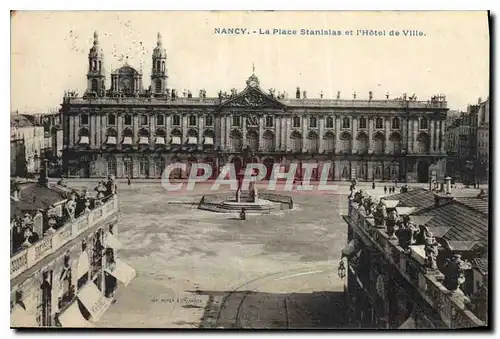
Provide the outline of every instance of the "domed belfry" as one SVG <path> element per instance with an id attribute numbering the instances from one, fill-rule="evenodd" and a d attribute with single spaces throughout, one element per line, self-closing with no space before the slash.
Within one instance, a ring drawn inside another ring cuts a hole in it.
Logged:
<path id="1" fill-rule="evenodd" d="M 88 59 L 89 62 L 88 67 L 87 80 L 88 78 L 87 91 L 88 93 L 92 93 L 96 96 L 104 96 L 105 92 L 105 80 L 104 59 L 103 52 L 100 46 L 97 31 L 94 34 L 94 40 L 93 45 L 89 52 Z"/>
<path id="2" fill-rule="evenodd" d="M 158 32 L 157 39 L 157 46 L 154 48 L 152 58 L 151 88 L 154 94 L 162 94 L 166 93 L 167 89 L 167 79 L 168 77 L 166 69 L 166 57 L 167 59 L 166 51 L 163 47 L 162 38 L 161 34 Z"/>

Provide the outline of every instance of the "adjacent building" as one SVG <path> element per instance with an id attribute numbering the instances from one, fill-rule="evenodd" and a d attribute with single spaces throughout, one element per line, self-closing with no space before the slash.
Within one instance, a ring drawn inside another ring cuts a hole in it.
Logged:
<path id="1" fill-rule="evenodd" d="M 452 176 L 456 180 L 471 184 L 476 183 L 488 183 L 489 173 L 489 117 L 490 113 L 489 106 L 489 98 L 485 102 L 479 97 L 477 105 L 469 105 L 466 112 L 462 112 L 459 116 L 448 122 L 446 136 L 447 151 L 448 155 L 447 173 Z"/>
<path id="2" fill-rule="evenodd" d="M 114 185 L 100 186 L 98 196 L 92 197 L 85 192 L 78 192 L 65 186 L 62 181 L 57 185 L 48 184 L 46 171 L 41 173 L 39 181 L 22 184 L 11 180 L 11 266 L 10 270 L 11 318 L 11 327 L 91 327 L 95 323 L 111 303 L 119 283 L 127 284 L 135 275 L 135 270 L 121 260 L 118 253 L 121 245 L 118 239 L 118 199 L 113 190 Z"/>
<path id="3" fill-rule="evenodd" d="M 370 91 L 367 99 L 359 99 L 355 92 L 350 99 L 342 98 L 339 92 L 336 99 L 308 98 L 307 92 L 298 88 L 294 98 L 288 98 L 287 93 L 274 90 L 264 91 L 257 76 L 253 73 L 247 80 L 243 90 L 231 89 L 230 93 L 220 91 L 217 97 L 207 97 L 207 90 L 201 89 L 197 97 L 185 89 L 182 94 L 168 87 L 167 56 L 159 33 L 153 53 L 149 87 L 143 84 L 143 72 L 127 64 L 111 72 L 111 80 L 107 83 L 104 57 L 97 33 L 88 56 L 87 88 L 82 96 L 74 91 L 65 93 L 61 109 L 64 135 L 63 165 L 65 174 L 71 177 L 104 177 L 110 173 L 116 177 L 147 178 L 160 178 L 167 164 L 182 162 L 188 164 L 186 172 L 179 170 L 170 174 L 174 177 L 188 177 L 190 164 L 200 162 L 210 164 L 213 177 L 217 176 L 222 165 L 232 161 L 237 168 L 242 163 L 241 150 L 249 147 L 255 155 L 253 161 L 264 164 L 270 169 L 276 162 L 286 168 L 291 161 L 317 163 L 317 169 L 313 174 L 313 179 L 318 178 L 325 163 L 330 165 L 329 180 L 395 180 L 413 182 L 429 182 L 431 165 L 444 175 L 446 154 L 445 143 L 445 123 L 448 108 L 444 96 L 436 96 L 425 101 L 417 101 L 415 95 L 393 99 L 387 94 L 384 99 L 375 99 Z"/>
<path id="4" fill-rule="evenodd" d="M 26 116 L 14 113 L 15 114 L 11 114 L 10 125 L 10 130 L 11 140 L 23 140 L 25 154 L 23 155 L 26 162 L 26 169 L 28 173 L 34 174 L 39 172 L 42 158 L 43 160 L 42 151 L 44 147 L 44 128 L 31 122 Z"/>
<path id="5" fill-rule="evenodd" d="M 370 197 L 362 193 L 351 194 L 349 202 L 349 213 L 344 218 L 348 226 L 348 244 L 342 252 L 342 259 L 338 274 L 347 275 L 346 292 L 351 322 L 363 328 L 399 329 L 454 329 L 486 326 L 488 321 L 488 198 L 486 194 L 468 198 L 455 198 L 451 189 L 451 179 L 448 177 L 445 191 L 431 191 L 424 189 L 417 189 L 386 197 L 374 206 Z"/>

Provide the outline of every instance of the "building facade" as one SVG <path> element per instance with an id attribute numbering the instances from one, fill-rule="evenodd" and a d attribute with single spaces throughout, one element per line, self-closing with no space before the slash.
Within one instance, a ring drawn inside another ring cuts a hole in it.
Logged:
<path id="1" fill-rule="evenodd" d="M 117 251 L 121 246 L 118 237 L 117 219 L 118 215 L 118 197 L 110 191 L 101 190 L 97 197 L 91 197 L 60 185 L 49 185 L 46 174 L 41 173 L 39 181 L 21 184 L 11 181 L 11 272 L 10 280 L 11 304 L 11 327 L 92 327 L 112 302 L 119 283 L 127 284 L 135 275 L 135 270 L 120 259 Z"/>
<path id="2" fill-rule="evenodd" d="M 10 125 L 11 140 L 14 139 L 18 140 L 23 139 L 25 153 L 24 156 L 26 163 L 27 172 L 32 174 L 39 173 L 41 161 L 43 159 L 42 152 L 44 148 L 44 130 L 43 126 L 36 125 L 23 115 L 15 114 L 11 114 Z"/>
<path id="3" fill-rule="evenodd" d="M 286 168 L 291 161 L 313 162 L 318 164 L 312 180 L 319 178 L 324 164 L 330 164 L 329 180 L 390 180 L 428 182 L 431 164 L 445 171 L 445 121 L 448 108 L 444 97 L 435 97 L 427 101 L 417 101 L 415 96 L 393 99 L 375 100 L 370 92 L 368 100 L 350 99 L 340 99 L 340 92 L 336 99 L 307 99 L 307 93 L 298 88 L 294 100 L 275 90 L 263 91 L 256 75 L 252 73 L 241 92 L 233 88 L 229 94 L 220 92 L 217 97 L 208 97 L 202 88 L 196 98 L 189 90 L 180 95 L 176 90 L 168 88 L 166 64 L 167 57 L 160 34 L 152 56 L 151 85 L 145 90 L 142 73 L 127 64 L 111 73 L 111 85 L 107 90 L 103 53 L 96 33 L 88 58 L 88 86 L 82 97 L 73 91 L 65 94 L 61 109 L 64 134 L 63 165 L 67 176 L 86 177 L 101 177 L 111 174 L 117 177 L 146 178 L 160 178 L 167 164 L 180 162 L 188 164 L 188 170 L 171 173 L 172 177 L 183 178 L 189 176 L 189 164 L 203 162 L 211 165 L 213 177 L 217 176 L 222 165 L 232 161 L 236 167 L 242 163 L 241 150 L 248 147 L 255 153 L 254 162 L 260 162 L 270 169 L 276 162 Z"/>
<path id="4" fill-rule="evenodd" d="M 490 113 L 489 106 L 489 98 L 485 102 L 479 97 L 477 105 L 469 105 L 466 112 L 462 112 L 460 116 L 448 122 L 446 137 L 446 141 L 448 157 L 447 174 L 453 176 L 454 180 L 459 180 L 467 184 L 488 183 L 489 173 L 489 117 Z"/>
<path id="5" fill-rule="evenodd" d="M 489 97 L 486 101 L 479 103 L 478 113 L 479 117 L 477 133 L 477 153 L 476 157 L 477 161 L 476 167 L 477 165 L 476 171 L 479 182 L 487 184 L 489 181 L 489 168 L 490 164 L 489 159 L 490 149 L 489 145 L 490 135 L 489 131 L 490 127 L 489 123 L 490 109 Z"/>
<path id="6" fill-rule="evenodd" d="M 345 290 L 349 310 L 350 322 L 362 328 L 399 329 L 448 329 L 480 327 L 488 325 L 488 261 L 487 257 L 488 235 L 488 198 L 480 197 L 476 198 L 456 199 L 450 194 L 451 178 L 447 184 L 447 192 L 441 192 L 418 189 L 386 197 L 374 207 L 372 198 L 360 192 L 350 194 L 348 215 L 344 217 L 348 226 L 348 245 L 343 249 L 339 275 L 348 277 Z"/>

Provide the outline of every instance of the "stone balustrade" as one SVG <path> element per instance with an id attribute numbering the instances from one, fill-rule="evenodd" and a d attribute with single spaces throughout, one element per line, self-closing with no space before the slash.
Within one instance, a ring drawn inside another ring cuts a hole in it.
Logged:
<path id="1" fill-rule="evenodd" d="M 69 222 L 52 234 L 44 237 L 33 245 L 19 252 L 11 258 L 11 280 L 30 268 L 34 266 L 42 259 L 53 253 L 70 241 L 76 238 L 85 231 L 97 225 L 101 222 L 114 214 L 118 212 L 118 203 L 116 195 L 108 200 L 105 204 L 96 208 L 88 213 L 83 214 L 74 220 Z"/>
<path id="2" fill-rule="evenodd" d="M 419 290 L 421 295 L 432 307 L 438 311 L 441 316 L 442 321 L 451 328 L 461 328 L 485 326 L 485 323 L 473 314 L 466 306 L 468 299 L 461 290 L 453 291 L 449 291 L 441 283 L 443 276 L 439 271 L 433 271 L 426 268 L 421 246 L 410 246 L 411 251 L 407 252 L 398 244 L 398 240 L 390 240 L 385 228 L 376 227 L 373 217 L 367 217 L 365 213 L 359 210 L 359 204 L 350 201 L 348 207 L 350 224 L 356 229 L 360 231 L 360 236 L 364 239 L 369 238 L 390 263 L 395 266 L 403 277 L 417 289 Z"/>
<path id="3" fill-rule="evenodd" d="M 293 99 L 278 99 L 281 103 L 291 106 L 302 106 L 324 107 L 355 108 L 359 107 L 368 108 L 389 108 L 438 109 L 447 109 L 447 101 L 427 101 L 383 100 L 357 100 L 335 99 Z M 115 105 L 145 103 L 144 104 L 161 106 L 170 105 L 200 105 L 205 106 L 218 105 L 232 99 L 207 98 L 191 97 L 193 98 L 181 97 L 176 97 L 173 101 L 171 98 L 161 97 L 160 98 L 139 96 L 141 97 L 89 97 L 85 98 L 79 97 L 65 97 L 66 103 L 78 105 L 86 105 L 90 104 L 103 105 Z"/>

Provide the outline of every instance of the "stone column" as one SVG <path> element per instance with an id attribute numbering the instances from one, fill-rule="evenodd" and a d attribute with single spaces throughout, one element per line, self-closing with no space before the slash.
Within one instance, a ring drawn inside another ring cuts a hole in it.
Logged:
<path id="1" fill-rule="evenodd" d="M 182 145 L 183 144 L 186 142 L 187 138 L 188 122 L 188 118 L 187 114 L 182 114 L 181 116 L 181 120 L 182 132 L 183 140 L 181 140 Z"/>
<path id="2" fill-rule="evenodd" d="M 264 125 L 265 121 L 263 116 L 262 115 L 259 119 L 259 142 L 258 149 L 261 150 L 262 150 L 263 146 L 263 141 Z"/>
<path id="3" fill-rule="evenodd" d="M 320 154 L 323 153 L 324 149 L 324 142 L 323 138 L 325 125 L 325 118 L 324 116 L 320 116 L 319 119 L 319 137 L 318 135 L 319 141 L 319 149 L 318 149 Z"/>
<path id="4" fill-rule="evenodd" d="M 388 154 L 389 152 L 389 144 L 390 126 L 390 119 L 389 117 L 385 117 L 384 119 L 385 127 L 385 153 Z"/>
<path id="5" fill-rule="evenodd" d="M 275 148 L 276 150 L 280 150 L 282 146 L 281 145 L 281 116 L 276 116 L 275 119 L 274 123 L 275 125 Z"/>
<path id="6" fill-rule="evenodd" d="M 133 123 L 132 129 L 133 133 L 133 144 L 136 145 L 138 141 L 139 120 L 139 114 L 135 113 L 134 115 L 133 113 L 133 119 L 132 123 Z"/>
<path id="7" fill-rule="evenodd" d="M 76 133 L 75 128 L 75 116 L 73 115 L 72 114 L 69 118 L 69 133 L 68 144 L 69 146 L 73 146 L 75 143 L 75 137 Z"/>
<path id="8" fill-rule="evenodd" d="M 417 139 L 419 128 L 419 122 L 418 118 L 413 121 L 413 153 L 416 153 L 418 150 L 418 143 Z"/>
<path id="9" fill-rule="evenodd" d="M 341 119 L 339 116 L 335 116 L 335 140 L 336 138 L 335 145 L 335 153 L 339 155 L 341 147 L 340 142 L 340 136 L 341 132 L 340 128 L 341 124 Z M 337 176 L 336 177 L 337 179 Z"/>
<path id="10" fill-rule="evenodd" d="M 226 115 L 225 118 L 226 122 L 225 127 L 225 140 L 226 142 L 225 147 L 226 149 L 230 149 L 231 145 L 230 130 L 231 132 L 231 120 L 230 122 L 231 117 L 230 115 Z"/>
<path id="11" fill-rule="evenodd" d="M 216 118 L 216 122 L 219 122 L 216 126 L 216 138 L 219 139 L 215 141 L 217 145 L 224 149 L 225 147 L 225 117 L 220 116 Z"/>
<path id="12" fill-rule="evenodd" d="M 430 153 L 432 153 L 434 152 L 435 144 L 435 122 L 434 120 L 430 120 Z"/>
<path id="13" fill-rule="evenodd" d="M 434 146 L 435 144 L 434 151 L 437 153 L 439 153 L 441 148 L 440 142 L 441 136 L 441 128 L 440 130 L 441 121 L 436 121 L 435 126 L 435 141 Z"/>
<path id="14" fill-rule="evenodd" d="M 172 119 L 170 114 L 169 114 L 165 117 L 166 133 L 166 141 L 165 139 L 166 145 L 169 145 L 171 141 L 171 135 L 172 123 Z"/>
<path id="15" fill-rule="evenodd" d="M 352 145 L 351 143 L 352 149 L 352 153 L 357 153 L 358 147 L 357 137 L 358 125 L 357 127 L 358 122 L 358 118 L 356 117 L 351 117 L 350 120 L 351 120 L 352 134 Z"/>
<path id="16" fill-rule="evenodd" d="M 123 157 L 121 156 L 116 156 L 117 170 L 117 177 L 121 178 L 124 177 L 124 168 Z"/>
<path id="17" fill-rule="evenodd" d="M 149 142 L 150 146 L 154 146 L 155 140 L 156 119 L 156 114 L 160 115 L 162 113 L 160 112 L 150 112 L 149 115 L 149 133 L 150 137 L 149 138 Z M 150 170 L 150 174 L 151 176 L 154 172 Z"/>
<path id="18" fill-rule="evenodd" d="M 373 163 L 372 161 L 368 161 L 367 164 L 367 179 L 369 180 L 373 180 Z"/>
<path id="19" fill-rule="evenodd" d="M 246 122 L 246 118 L 243 116 L 241 116 L 242 135 L 243 147 L 244 149 L 247 145 L 247 137 Z"/>
<path id="20" fill-rule="evenodd" d="M 408 151 L 407 134 L 407 118 L 403 117 L 404 118 L 401 118 L 402 141 L 402 149 Z"/>
<path id="21" fill-rule="evenodd" d="M 374 150 L 373 131 L 374 129 L 374 122 L 373 118 L 369 117 L 368 120 L 368 131 L 369 153 L 372 153 Z"/>
<path id="22" fill-rule="evenodd" d="M 203 129 L 205 125 L 205 119 L 202 113 L 198 118 L 198 145 L 203 145 Z"/>
<path id="23" fill-rule="evenodd" d="M 445 132 L 445 123 L 442 119 L 440 123 L 441 125 L 441 143 L 440 147 L 441 153 L 445 153 L 445 140 L 446 136 Z"/>
<path id="24" fill-rule="evenodd" d="M 343 161 L 336 161 L 335 163 L 334 172 L 335 180 L 340 180 L 342 171 L 344 165 Z"/>
<path id="25" fill-rule="evenodd" d="M 94 143 L 96 148 L 99 148 L 101 144 L 101 114 L 100 112 L 95 115 L 95 122 L 93 127 L 95 138 L 95 143 Z"/>
<path id="26" fill-rule="evenodd" d="M 308 149 L 307 140 L 307 134 L 308 118 L 307 116 L 303 116 L 301 117 L 302 121 L 302 152 L 304 152 Z"/>
<path id="27" fill-rule="evenodd" d="M 284 131 L 284 135 L 285 147 L 286 150 L 290 149 L 291 145 L 290 137 L 292 126 L 292 117 L 287 117 Z"/>
<path id="28" fill-rule="evenodd" d="M 124 118 L 122 113 L 118 113 L 117 116 L 117 139 L 116 137 L 117 147 L 122 141 L 123 137 L 122 133 L 124 124 Z"/>
<path id="29" fill-rule="evenodd" d="M 357 177 L 359 176 L 358 169 L 358 162 L 356 161 L 351 161 L 350 164 L 350 171 L 349 175 L 351 179 L 359 178 Z M 353 178 L 353 174 L 354 172 L 354 177 Z M 354 171 L 353 170 L 354 168 Z"/>

